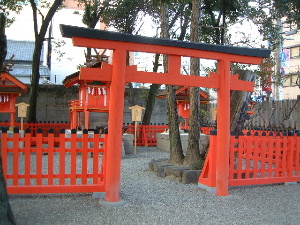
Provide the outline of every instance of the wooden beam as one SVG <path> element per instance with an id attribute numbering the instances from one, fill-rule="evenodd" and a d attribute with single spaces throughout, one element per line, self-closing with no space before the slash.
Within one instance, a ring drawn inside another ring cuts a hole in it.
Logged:
<path id="1" fill-rule="evenodd" d="M 190 75 L 172 74 L 168 73 L 162 73 L 150 72 L 136 71 L 136 66 L 127 66 L 126 71 L 126 82 L 150 83 L 160 84 L 175 85 L 181 85 L 197 87 L 218 88 L 219 86 L 219 81 L 217 76 L 207 77 L 198 76 Z"/>
<path id="2" fill-rule="evenodd" d="M 80 71 L 79 79 L 81 80 L 85 80 L 102 81 L 111 81 L 112 79 L 112 65 L 105 63 L 103 63 L 102 68 L 88 68 L 82 67 Z"/>

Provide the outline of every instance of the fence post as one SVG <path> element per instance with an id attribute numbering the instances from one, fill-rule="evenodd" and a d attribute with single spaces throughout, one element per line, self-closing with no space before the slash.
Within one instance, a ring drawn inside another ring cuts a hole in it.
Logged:
<path id="1" fill-rule="evenodd" d="M 299 130 L 300 128 L 300 95 L 297 95 L 297 102 L 296 111 L 298 112 L 297 115 L 298 118 L 296 118 L 296 129 Z"/>
<path id="2" fill-rule="evenodd" d="M 210 140 L 210 144 L 209 151 L 207 156 L 201 173 L 199 179 L 198 183 L 198 187 L 199 187 L 206 190 L 211 193 L 216 193 L 216 164 L 217 144 L 217 130 L 213 130 L 212 132 L 211 130 Z"/>

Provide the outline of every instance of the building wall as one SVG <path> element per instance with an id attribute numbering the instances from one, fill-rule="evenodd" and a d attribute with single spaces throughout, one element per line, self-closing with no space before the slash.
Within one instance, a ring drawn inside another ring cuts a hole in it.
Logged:
<path id="1" fill-rule="evenodd" d="M 299 95 L 300 93 L 300 88 L 299 90 L 300 84 L 300 30 L 294 29 L 296 28 L 291 28 L 289 29 L 285 28 L 284 31 L 285 32 L 283 36 L 284 40 L 283 49 L 287 49 L 288 50 L 289 56 L 287 59 L 287 63 L 282 62 L 282 67 L 284 68 L 285 74 L 285 81 L 283 87 L 283 99 L 297 99 L 297 95 Z"/>
<path id="2" fill-rule="evenodd" d="M 66 89 L 64 85 L 40 85 L 38 95 L 38 100 L 37 121 L 65 121 L 70 121 L 69 101 L 78 99 L 78 87 L 74 86 Z M 157 99 L 154 109 L 153 117 L 151 123 L 167 123 L 166 100 L 164 99 Z M 108 113 L 91 113 L 90 124 L 91 128 L 94 128 L 99 125 L 107 124 L 108 118 Z M 126 88 L 124 111 L 124 123 L 131 123 L 131 111 L 129 108 L 132 104 L 128 90 Z M 146 95 L 146 91 L 141 89 L 134 89 L 133 95 L 136 100 L 135 104 L 145 107 L 145 101 L 142 97 Z M 29 103 L 29 92 L 17 98 L 17 103 L 22 102 Z M 0 121 L 10 120 L 9 114 L 0 114 Z"/>

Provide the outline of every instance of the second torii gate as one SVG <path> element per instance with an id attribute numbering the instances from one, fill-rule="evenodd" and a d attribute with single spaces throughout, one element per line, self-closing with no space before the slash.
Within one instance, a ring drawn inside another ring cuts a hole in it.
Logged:
<path id="1" fill-rule="evenodd" d="M 113 58 L 112 65 L 104 64 L 102 68 L 81 68 L 80 79 L 86 79 L 98 81 L 111 81 L 111 95 L 109 109 L 109 116 L 108 127 L 109 131 L 106 164 L 106 201 L 111 202 L 120 202 L 122 129 L 123 123 L 124 100 L 125 84 L 129 82 L 149 83 L 203 87 L 218 89 L 218 142 L 216 162 L 217 166 L 216 171 L 216 194 L 222 196 L 227 196 L 229 192 L 228 180 L 229 176 L 229 155 L 230 133 L 230 90 L 248 91 L 252 92 L 254 88 L 254 83 L 246 81 L 239 80 L 239 75 L 230 75 L 230 63 L 260 64 L 262 60 L 270 55 L 270 50 L 262 49 L 255 49 L 224 46 L 206 44 L 145 37 L 93 29 L 83 28 L 65 25 L 61 25 L 61 32 L 64 37 L 72 38 L 75 46 L 103 49 L 109 49 L 113 50 Z M 158 53 L 168 55 L 168 73 L 145 72 L 137 71 L 136 66 L 126 66 L 127 53 L 131 51 L 138 52 Z M 186 75 L 181 75 L 181 56 L 218 60 L 218 73 L 210 73 L 209 77 Z"/>

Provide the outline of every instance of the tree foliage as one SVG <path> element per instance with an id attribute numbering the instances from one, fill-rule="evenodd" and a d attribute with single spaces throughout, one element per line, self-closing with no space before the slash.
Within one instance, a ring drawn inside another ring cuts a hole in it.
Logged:
<path id="1" fill-rule="evenodd" d="M 84 8 L 83 10 L 84 10 L 82 18 L 82 22 L 89 28 L 95 28 L 96 25 L 102 17 L 104 12 L 108 9 L 109 3 L 111 1 L 107 0 L 77 0 L 78 2 L 78 6 L 80 6 Z"/>
<path id="2" fill-rule="evenodd" d="M 82 22 L 89 28 L 90 28 L 94 29 L 99 21 L 104 17 L 104 12 L 107 11 L 109 6 L 110 0 L 75 0 L 78 2 L 78 6 L 83 8 Z M 91 48 L 87 48 L 86 59 L 91 59 Z"/>
<path id="3" fill-rule="evenodd" d="M 19 13 L 20 11 L 27 2 L 26 0 L 1 0 L 0 7 L 0 14 L 2 14 L 6 17 L 6 21 L 5 26 L 9 26 L 10 24 L 14 22 L 14 18 L 10 16 L 11 12 L 14 12 Z"/>
<path id="4" fill-rule="evenodd" d="M 297 24 L 298 28 L 300 28 L 300 1 L 298 0 L 274 0 L 274 6 L 277 11 L 279 17 L 286 17 L 287 19 L 287 23 L 291 23 Z"/>
<path id="5" fill-rule="evenodd" d="M 104 13 L 102 20 L 103 22 L 109 26 L 113 27 L 118 30 L 118 31 L 123 33 L 138 34 L 140 26 L 142 26 L 141 20 L 142 20 L 144 14 L 145 14 L 147 6 L 149 1 L 145 0 L 135 1 L 137 0 L 112 0 L 114 1 L 110 1 L 110 4 L 108 8 Z"/>
<path id="6" fill-rule="evenodd" d="M 217 44 L 224 44 L 227 42 L 226 37 L 226 32 L 228 25 L 236 22 L 240 16 L 244 15 L 244 11 L 240 4 L 238 0 L 203 0 L 203 3 L 201 7 L 202 12 L 201 23 L 202 27 L 201 28 L 201 33 L 200 37 L 201 41 L 206 43 Z"/>

